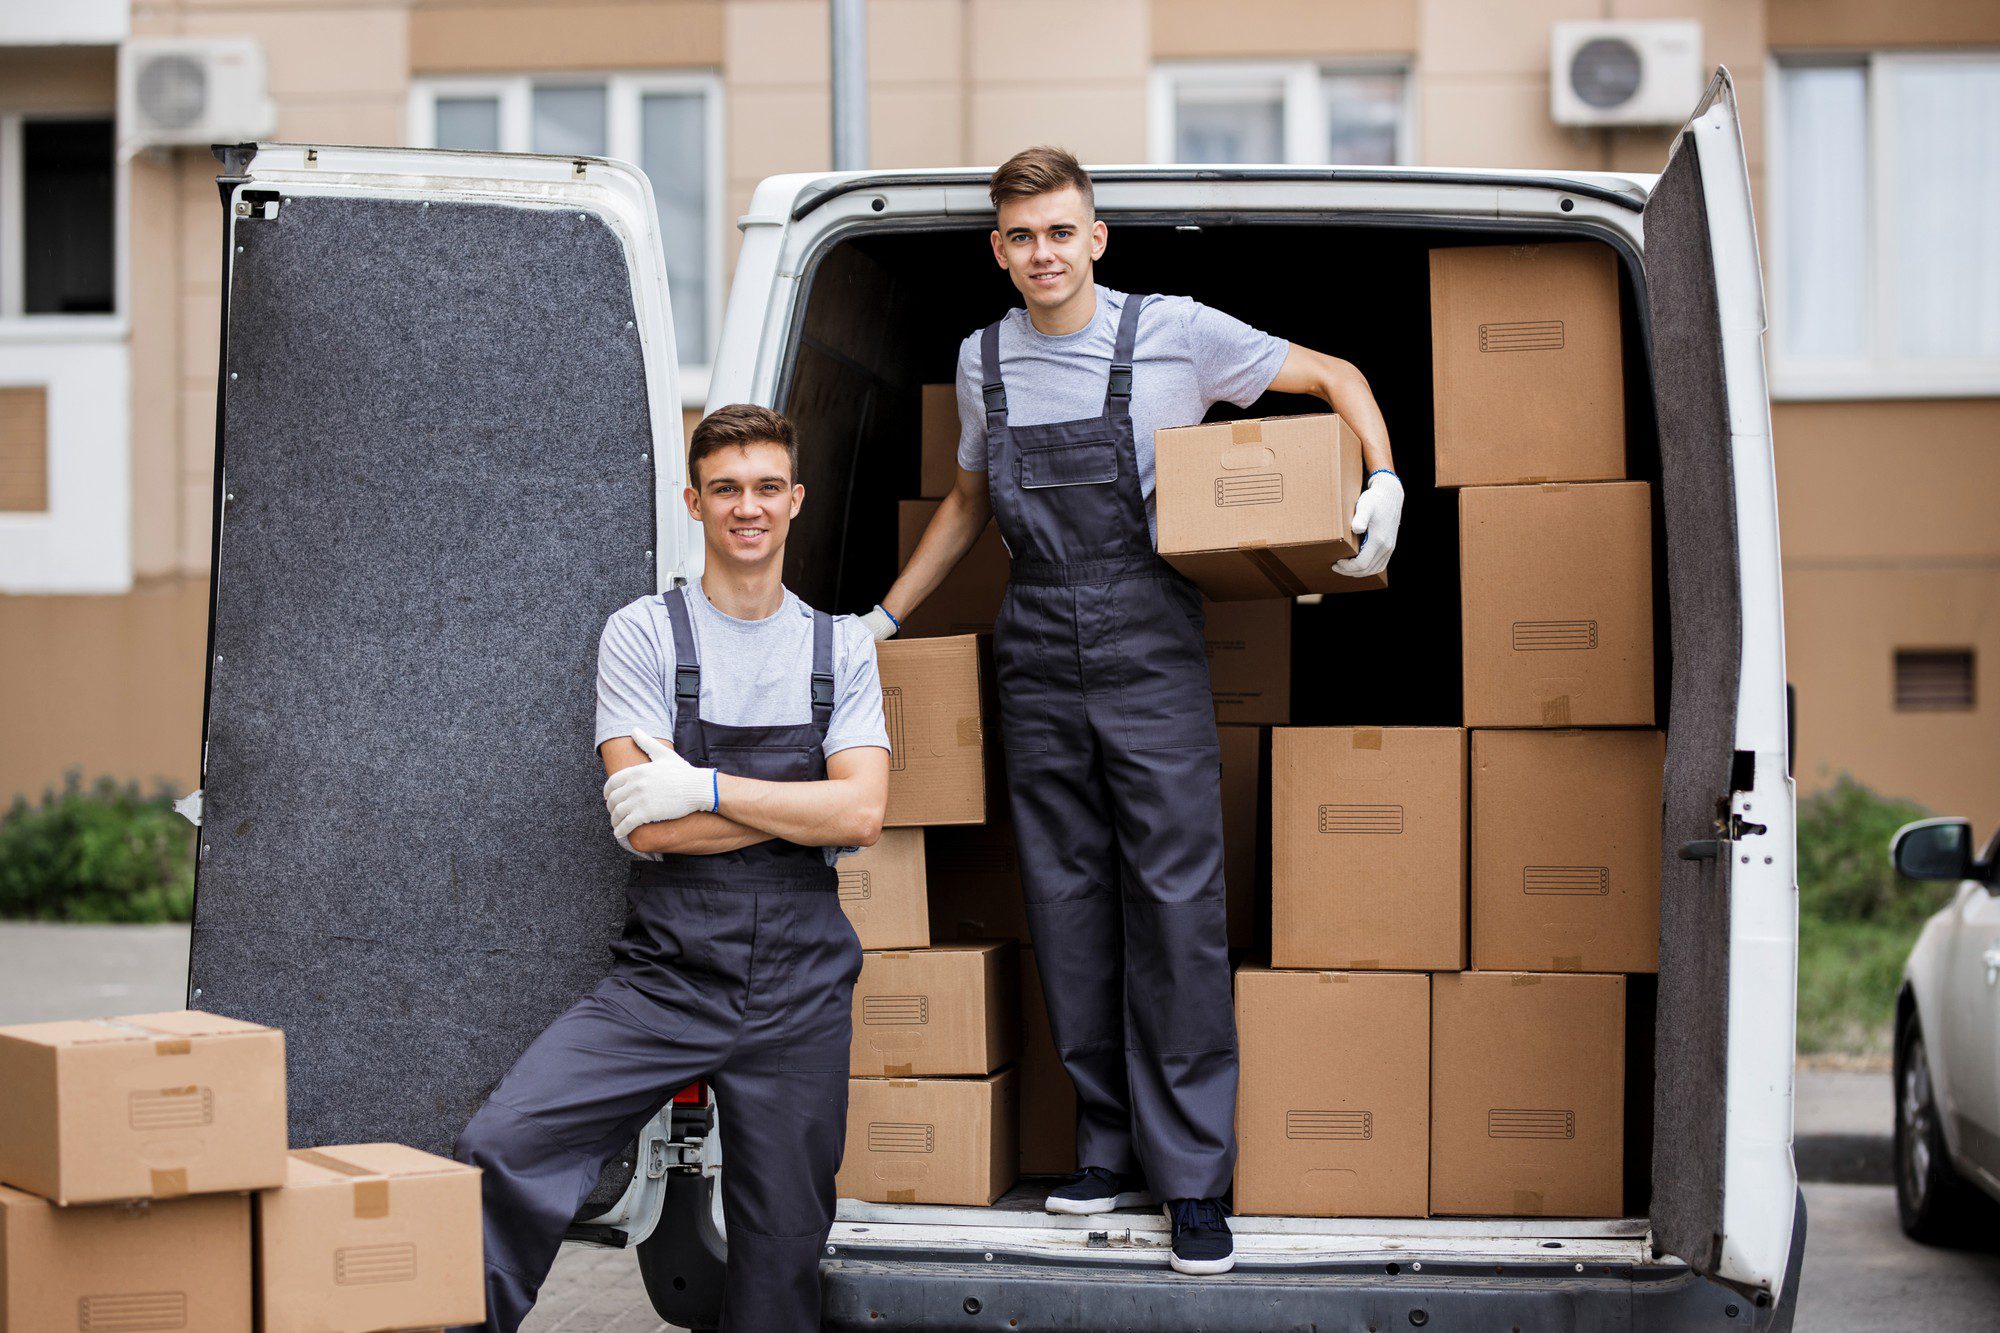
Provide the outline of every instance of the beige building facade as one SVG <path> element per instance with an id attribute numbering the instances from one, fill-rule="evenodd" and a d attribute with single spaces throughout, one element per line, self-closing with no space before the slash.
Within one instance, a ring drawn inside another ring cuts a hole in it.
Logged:
<path id="1" fill-rule="evenodd" d="M 2000 168 L 1954 158 L 1951 124 L 2000 114 L 2000 7 L 1918 0 L 870 0 L 870 165 L 887 168 L 993 163 L 1028 142 L 1059 141 L 1093 162 L 1224 160 L 1658 170 L 1672 131 L 1560 127 L 1550 115 L 1550 24 L 1571 19 L 1696 20 L 1704 65 L 1727 64 L 1737 76 L 1767 269 L 1790 677 L 1797 689 L 1797 777 L 1809 789 L 1847 772 L 1878 789 L 1992 825 L 2000 811 L 2000 262 L 1976 198 L 2000 199 Z M 825 0 L 67 0 L 62 6 L 0 5 L 0 700 L 0 795 L 40 792 L 71 769 L 192 786 L 197 779 L 208 589 L 221 230 L 213 160 L 203 148 L 133 147 L 119 118 L 119 55 L 153 39 L 253 39 L 264 58 L 275 139 L 605 153 L 639 160 L 660 193 L 689 400 L 699 403 L 734 251 L 734 219 L 765 175 L 830 166 Z M 81 234 L 50 198 L 108 211 L 108 233 L 49 279 L 36 236 Z M 1952 208 L 1900 212 L 1887 201 L 1928 191 Z M 73 180 L 77 146 L 106 160 Z"/>

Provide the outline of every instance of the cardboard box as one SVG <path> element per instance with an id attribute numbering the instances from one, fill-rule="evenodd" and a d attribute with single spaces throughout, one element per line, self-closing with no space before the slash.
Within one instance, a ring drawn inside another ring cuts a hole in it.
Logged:
<path id="1" fill-rule="evenodd" d="M 1237 973 L 1236 995 L 1240 1058 L 1235 1210 L 1245 1215 L 1421 1217 L 1428 1215 L 1430 977 L 1423 973 L 1278 971 L 1248 966 Z"/>
<path id="2" fill-rule="evenodd" d="M 1357 553 L 1350 523 L 1363 485 L 1364 469 L 1358 440 L 1336 415 L 1320 414 L 1220 422 L 1161 430 L 1156 433 L 1158 552 L 1216 601 L 1235 601 L 1384 587 L 1387 578 L 1345 579 L 1330 572 L 1331 563 Z"/>
<path id="3" fill-rule="evenodd" d="M 269 1331 L 314 1329 L 337 1333 L 477 1324 L 485 1317 L 480 1170 L 397 1144 L 365 1144 L 291 1152 L 285 1188 L 257 1196 L 258 1326 Z"/>
<path id="4" fill-rule="evenodd" d="M 931 942 L 926 885 L 925 833 L 921 828 L 885 828 L 875 845 L 841 858 L 836 865 L 839 900 L 864 949 L 927 948 Z"/>
<path id="5" fill-rule="evenodd" d="M 921 466 L 920 495 L 929 498 L 940 498 L 950 492 L 956 481 L 960 426 L 955 383 L 924 385 L 921 391 Z"/>
<path id="6" fill-rule="evenodd" d="M 995 816 L 983 825 L 925 829 L 931 933 L 933 940 L 1009 939 L 1026 942 L 1029 938 L 1015 829 L 1007 818 L 1004 796 L 988 809 Z"/>
<path id="7" fill-rule="evenodd" d="M 136 1206 L 58 1207 L 27 1192 L 0 1186 L 0 1333 L 50 1333 L 55 1330 L 198 1330 L 202 1333 L 249 1333 L 252 1328 L 250 1199 L 244 1194 L 216 1195 Z"/>
<path id="8" fill-rule="evenodd" d="M 1205 601 L 1204 642 L 1218 723 L 1226 724 L 1283 724 L 1290 721 L 1292 601 L 1284 597 L 1241 602 Z"/>
<path id="9" fill-rule="evenodd" d="M 1646 973 L 1657 972 L 1664 737 L 1659 731 L 1480 731 L 1471 738 L 1471 842 L 1469 903 L 1471 966 L 1476 970 Z"/>
<path id="10" fill-rule="evenodd" d="M 1022 1046 L 1020 1058 L 1019 1167 L 1022 1174 L 1066 1175 L 1076 1171 L 1077 1108 L 1074 1084 L 1060 1060 L 1052 1035 L 1041 979 L 1033 948 L 1020 950 L 1020 1007 L 1022 1022 Z"/>
<path id="11" fill-rule="evenodd" d="M 990 521 L 986 530 L 927 600 L 904 620 L 897 640 L 992 632 L 1010 577 L 1010 560 L 996 521 Z M 902 500 L 899 505 L 899 568 L 909 560 L 938 507 L 938 500 Z"/>
<path id="12" fill-rule="evenodd" d="M 1460 491 L 1464 706 L 1466 725 L 1477 727 L 1650 726 L 1654 724 L 1652 571 L 1650 489 L 1644 482 L 1476 488 Z"/>
<path id="13" fill-rule="evenodd" d="M 1013 1060 L 1020 1050 L 1018 968 L 1012 941 L 946 944 L 923 950 L 867 952 L 852 995 L 851 1073 L 856 1076 L 909 1077 L 983 1075 Z"/>
<path id="14" fill-rule="evenodd" d="M 1281 728 L 1273 730 L 1272 791 L 1272 961 L 1278 967 L 1451 970 L 1464 967 L 1466 740 L 1458 728 Z"/>
<path id="15" fill-rule="evenodd" d="M 983 823 L 986 817 L 985 709 L 986 681 L 979 641 L 970 635 L 947 638 L 885 641 L 877 645 L 885 719 L 892 747 L 885 826 Z"/>
<path id="16" fill-rule="evenodd" d="M 1227 904 L 1227 942 L 1232 949 L 1253 947 L 1256 943 L 1258 890 L 1263 869 L 1262 849 L 1267 822 L 1264 818 L 1265 727 L 1218 726 L 1221 755 L 1221 794 Z"/>
<path id="17" fill-rule="evenodd" d="M 1433 977 L 1431 1211 L 1436 1216 L 1618 1217 L 1622 1211 L 1625 1005 L 1624 977 L 1586 974 L 1467 973 Z"/>
<path id="18" fill-rule="evenodd" d="M 1018 1076 L 1010 1067 L 978 1079 L 850 1079 L 845 1157 L 835 1184 L 839 1197 L 882 1203 L 919 1203 L 985 1206 L 997 1201 L 1018 1178 Z"/>
<path id="19" fill-rule="evenodd" d="M 1616 256 L 1608 246 L 1594 242 L 1433 249 L 1430 253 L 1436 477 L 1439 487 L 1622 479 L 1625 475 L 1625 430 L 1622 345 Z"/>
<path id="20" fill-rule="evenodd" d="M 0 1028 L 0 1180 L 64 1205 L 260 1189 L 284 1183 L 287 1128 L 283 1034 L 276 1029 L 195 1011 L 175 1011 L 98 1020 L 49 1022 Z"/>

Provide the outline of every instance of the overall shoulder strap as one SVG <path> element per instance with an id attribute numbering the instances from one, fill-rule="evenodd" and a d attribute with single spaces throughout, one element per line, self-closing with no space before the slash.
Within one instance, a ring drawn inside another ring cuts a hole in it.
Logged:
<path id="1" fill-rule="evenodd" d="M 1006 428 L 1008 412 L 1000 365 L 999 340 L 1002 321 L 995 321 L 983 330 L 981 336 L 981 366 L 984 407 L 988 431 Z"/>
<path id="2" fill-rule="evenodd" d="M 677 729 L 699 719 L 699 702 L 701 673 L 684 587 L 675 587 L 662 595 L 670 622 L 676 663 L 674 685 L 676 721 Z"/>
<path id="3" fill-rule="evenodd" d="M 811 686 L 811 723 L 823 742 L 829 729 L 835 698 L 835 681 L 832 658 L 833 636 L 833 619 L 825 612 L 814 608 Z"/>
<path id="4" fill-rule="evenodd" d="M 1128 411 L 1132 388 L 1132 377 L 1137 328 L 1141 309 L 1147 297 L 1137 294 L 1128 294 L 1121 312 L 1115 338 L 1113 357 L 1107 384 L 1106 415 L 1120 415 Z"/>

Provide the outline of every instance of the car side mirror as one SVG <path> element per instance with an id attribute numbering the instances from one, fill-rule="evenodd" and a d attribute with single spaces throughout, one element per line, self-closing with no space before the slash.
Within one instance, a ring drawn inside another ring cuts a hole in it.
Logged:
<path id="1" fill-rule="evenodd" d="M 1911 879 L 1955 881 L 1970 877 L 1973 869 L 1972 829 L 1968 821 L 1956 817 L 1920 821 L 1905 825 L 1897 831 L 1892 842 L 1891 859 L 1896 870 Z"/>

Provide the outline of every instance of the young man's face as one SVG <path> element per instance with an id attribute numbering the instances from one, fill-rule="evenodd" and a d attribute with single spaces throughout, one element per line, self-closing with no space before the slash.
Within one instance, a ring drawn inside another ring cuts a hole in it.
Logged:
<path id="1" fill-rule="evenodd" d="M 1069 187 L 1043 194 L 1004 201 L 998 211 L 997 226 L 991 237 L 995 257 L 1032 309 L 1057 310 L 1092 285 L 1094 261 L 1103 254 L 1108 239 L 1105 224 L 1096 220 L 1079 189 Z"/>
<path id="2" fill-rule="evenodd" d="M 805 487 L 795 482 L 787 449 L 773 441 L 725 447 L 704 457 L 696 465 L 697 476 L 683 494 L 690 513 L 703 524 L 709 563 L 751 569 L 781 559 L 790 523 L 801 507 Z"/>

